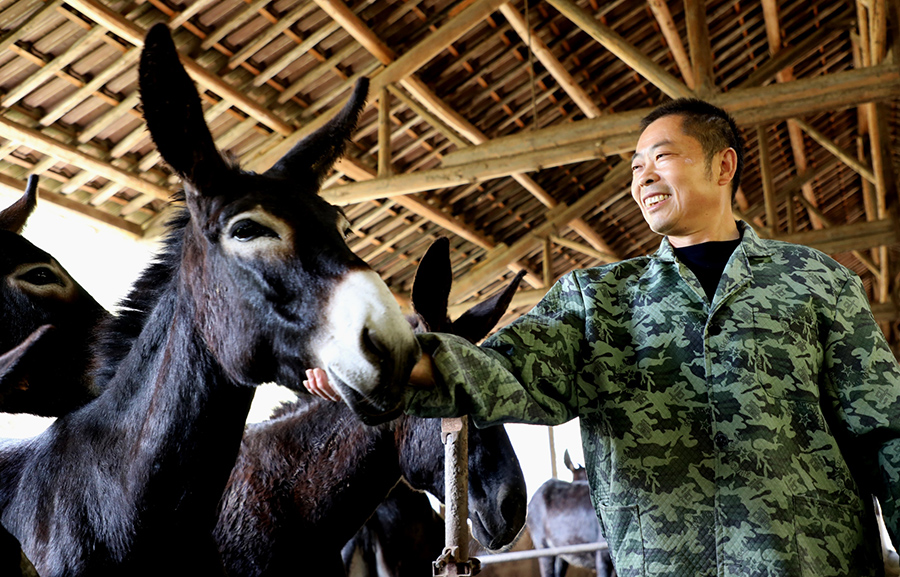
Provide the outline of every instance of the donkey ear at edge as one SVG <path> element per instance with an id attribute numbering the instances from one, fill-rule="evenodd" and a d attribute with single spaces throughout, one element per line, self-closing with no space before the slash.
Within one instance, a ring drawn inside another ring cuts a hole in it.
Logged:
<path id="1" fill-rule="evenodd" d="M 23 196 L 8 207 L 0 212 L 0 230 L 4 230 L 18 234 L 22 232 L 27 220 L 34 210 L 37 202 L 37 190 L 39 178 L 38 175 L 30 175 Z"/>
<path id="2" fill-rule="evenodd" d="M 346 144 L 356 127 L 360 115 L 365 106 L 369 83 L 368 78 L 363 77 L 358 80 L 350 97 L 338 114 L 321 127 L 299 142 L 269 169 L 264 174 L 268 176 L 288 179 L 295 175 L 307 175 L 311 172 L 320 184 L 327 172 L 343 153 Z"/>
<path id="3" fill-rule="evenodd" d="M 429 247 L 421 259 L 417 267 L 411 292 L 411 303 L 416 312 L 432 331 L 444 331 L 448 329 L 447 309 L 452 280 L 452 272 L 449 254 L 449 240 L 445 237 L 438 237 Z"/>
<path id="4" fill-rule="evenodd" d="M 53 325 L 42 325 L 21 343 L 12 349 L 0 355 L 0 397 L 4 397 L 14 391 L 27 389 L 31 367 L 44 363 L 48 353 L 43 349 L 49 335 L 53 333 L 54 329 Z"/>
<path id="5" fill-rule="evenodd" d="M 203 111 L 196 87 L 181 63 L 178 53 L 167 26 L 158 22 L 147 33 L 139 64 L 139 86 L 145 120 L 151 136 L 164 160 L 180 175 L 201 187 L 209 181 L 210 177 L 221 173 L 226 165 L 218 151 L 203 116 Z"/>
<path id="6" fill-rule="evenodd" d="M 471 308 L 460 316 L 457 320 L 452 323 L 452 332 L 465 338 L 474 343 L 484 338 L 495 326 L 505 314 L 522 279 L 526 275 L 526 270 L 520 270 L 507 287 L 500 292 Z"/>

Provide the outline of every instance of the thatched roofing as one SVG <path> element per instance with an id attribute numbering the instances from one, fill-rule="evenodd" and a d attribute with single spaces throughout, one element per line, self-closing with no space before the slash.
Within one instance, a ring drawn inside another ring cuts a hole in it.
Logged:
<path id="1" fill-rule="evenodd" d="M 488 294 L 522 267 L 530 271 L 515 312 L 527 309 L 548 282 L 569 270 L 649 253 L 659 245 L 629 195 L 628 161 L 641 114 L 667 98 L 697 93 L 734 113 L 748 146 L 748 163 L 734 211 L 765 235 L 805 242 L 824 250 L 861 275 L 879 316 L 897 344 L 898 230 L 889 210 L 899 200 L 895 167 L 900 159 L 900 81 L 897 4 L 886 0 L 647 1 L 545 0 L 504 4 L 501 0 L 380 0 L 346 3 L 342 0 L 0 0 L 0 184 L 22 187 L 27 173 L 42 173 L 42 197 L 141 236 L 156 234 L 177 183 L 156 153 L 143 124 L 136 87 L 136 61 L 145 30 L 158 21 L 168 22 L 207 107 L 207 119 L 220 148 L 235 154 L 246 168 L 263 169 L 340 105 L 357 76 L 370 76 L 373 89 L 349 154 L 326 183 L 325 195 L 346 207 L 354 227 L 353 246 L 400 295 L 408 294 L 417 262 L 435 236 L 450 236 L 456 279 L 454 303 Z"/>

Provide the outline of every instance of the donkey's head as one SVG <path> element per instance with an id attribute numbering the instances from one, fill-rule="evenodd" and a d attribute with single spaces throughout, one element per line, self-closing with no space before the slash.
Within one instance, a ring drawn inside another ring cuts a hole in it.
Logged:
<path id="1" fill-rule="evenodd" d="M 498 549 L 512 542 L 524 525 L 526 510 L 526 487 L 523 473 L 505 429 L 501 426 L 478 429 L 470 422 L 468 463 L 469 475 L 468 491 L 470 518 L 476 539 L 490 549 Z M 433 243 L 421 260 L 416 273 L 412 295 L 412 303 L 418 317 L 417 330 L 428 330 L 452 333 L 476 342 L 487 336 L 506 311 L 525 272 L 519 273 L 503 291 L 469 309 L 453 322 L 449 318 L 447 312 L 452 276 L 448 240 L 440 237 Z M 401 470 L 412 487 L 429 492 L 444 501 L 444 447 L 440 440 L 440 421 L 436 419 L 407 419 L 396 429 L 400 440 Z"/>
<path id="2" fill-rule="evenodd" d="M 31 413 L 46 416 L 57 416 L 71 411 L 95 396 L 89 376 L 90 350 L 94 329 L 108 314 L 65 270 L 55 259 L 19 235 L 36 205 L 38 177 L 32 175 L 22 197 L 0 213 L 0 310 L 3 318 L 0 331 L 0 411 Z"/>
<path id="3" fill-rule="evenodd" d="M 183 180 L 189 219 L 185 232 L 182 274 L 191 275 L 183 284 L 196 302 L 196 319 L 209 350 L 229 377 L 238 383 L 250 385 L 271 381 L 300 391 L 305 368 L 323 366 L 350 407 L 368 420 L 383 420 L 397 409 L 402 389 L 419 354 L 418 344 L 382 279 L 349 249 L 344 238 L 349 225 L 342 212 L 317 195 L 321 181 L 343 150 L 366 100 L 367 82 L 360 82 L 343 110 L 326 125 L 302 141 L 262 175 L 243 171 L 222 159 L 206 125 L 197 91 L 181 64 L 167 27 L 160 24 L 149 30 L 141 58 L 139 77 L 145 120 L 162 157 Z"/>

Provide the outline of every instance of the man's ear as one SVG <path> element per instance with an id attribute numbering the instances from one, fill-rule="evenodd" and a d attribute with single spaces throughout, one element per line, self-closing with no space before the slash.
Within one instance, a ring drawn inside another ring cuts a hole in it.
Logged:
<path id="1" fill-rule="evenodd" d="M 717 183 L 722 186 L 728 185 L 732 180 L 734 178 L 737 167 L 737 156 L 735 150 L 729 147 L 716 155 L 719 157 L 718 168 L 718 175 Z"/>

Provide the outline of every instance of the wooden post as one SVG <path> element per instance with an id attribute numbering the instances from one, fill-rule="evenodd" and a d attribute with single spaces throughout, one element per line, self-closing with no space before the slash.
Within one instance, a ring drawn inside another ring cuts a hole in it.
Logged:
<path id="1" fill-rule="evenodd" d="M 379 148 L 378 153 L 378 178 L 388 177 L 392 174 L 391 159 L 391 142 L 390 97 L 386 88 L 382 88 L 379 93 L 378 112 L 378 144 Z"/>

